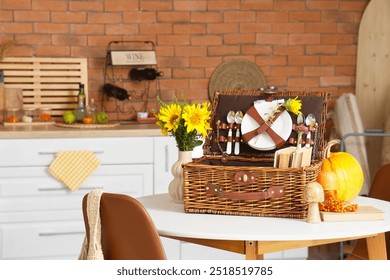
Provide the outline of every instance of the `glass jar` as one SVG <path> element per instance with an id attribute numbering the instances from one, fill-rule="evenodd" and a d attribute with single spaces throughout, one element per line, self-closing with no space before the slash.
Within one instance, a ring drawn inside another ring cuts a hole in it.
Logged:
<path id="1" fill-rule="evenodd" d="M 30 123 L 34 121 L 35 121 L 36 113 L 36 112 L 35 108 L 24 108 L 23 111 L 22 121 L 26 123 Z"/>
<path id="2" fill-rule="evenodd" d="M 52 120 L 52 115 L 51 115 L 52 113 L 50 108 L 41 108 L 39 114 L 39 121 L 42 122 L 51 122 Z"/>
<path id="3" fill-rule="evenodd" d="M 18 108 L 7 108 L 6 111 L 6 122 L 11 123 L 15 123 L 19 122 L 20 118 L 20 109 Z"/>

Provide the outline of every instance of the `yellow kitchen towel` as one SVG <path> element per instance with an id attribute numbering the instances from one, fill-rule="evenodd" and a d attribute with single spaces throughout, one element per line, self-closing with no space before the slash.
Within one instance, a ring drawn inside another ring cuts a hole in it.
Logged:
<path id="1" fill-rule="evenodd" d="M 51 164 L 49 168 L 50 173 L 58 180 L 60 181 L 68 187 L 73 191 L 76 191 L 85 181 L 100 165 L 100 161 L 94 153 L 90 151 L 65 151 L 61 152 L 57 152 L 55 160 Z"/>

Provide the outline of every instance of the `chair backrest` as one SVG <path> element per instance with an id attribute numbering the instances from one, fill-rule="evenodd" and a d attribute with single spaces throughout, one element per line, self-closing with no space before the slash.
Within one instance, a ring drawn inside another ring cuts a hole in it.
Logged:
<path id="1" fill-rule="evenodd" d="M 369 198 L 370 197 L 383 200 L 390 202 L 390 163 L 387 163 L 380 167 L 378 171 L 377 171 L 373 180 L 369 194 Z M 386 243 L 388 259 L 390 260 L 390 232 L 386 232 L 385 236 L 386 238 Z"/>
<path id="2" fill-rule="evenodd" d="M 101 241 L 104 257 L 106 260 L 161 260 L 166 259 L 165 252 L 154 224 L 146 210 L 137 200 L 127 195 L 110 193 L 103 193 L 101 197 L 100 206 L 101 230 Z M 87 238 L 89 243 L 89 228 L 87 214 L 87 194 L 83 199 L 82 206 Z"/>
<path id="3" fill-rule="evenodd" d="M 387 163 L 380 167 L 378 171 L 376 173 L 371 185 L 370 191 L 368 196 L 370 197 L 388 201 L 390 202 L 390 163 Z"/>
<path id="4" fill-rule="evenodd" d="M 387 163 L 379 168 L 375 175 L 371 185 L 370 190 L 368 195 L 369 197 L 384 200 L 390 202 L 390 163 Z M 359 240 L 351 255 L 350 259 L 368 259 L 367 245 L 365 239 Z M 390 231 L 385 233 L 386 242 L 387 256 L 390 261 Z"/>

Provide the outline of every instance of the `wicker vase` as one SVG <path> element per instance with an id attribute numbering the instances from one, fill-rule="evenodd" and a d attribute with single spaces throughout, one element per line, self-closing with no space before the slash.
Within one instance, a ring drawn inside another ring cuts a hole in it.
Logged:
<path id="1" fill-rule="evenodd" d="M 171 168 L 171 172 L 174 178 L 173 179 L 169 185 L 168 191 L 171 197 L 175 203 L 183 203 L 183 194 L 184 184 L 183 173 L 182 164 L 184 164 L 192 161 L 192 151 L 179 151 L 178 154 L 178 160 L 173 164 Z"/>

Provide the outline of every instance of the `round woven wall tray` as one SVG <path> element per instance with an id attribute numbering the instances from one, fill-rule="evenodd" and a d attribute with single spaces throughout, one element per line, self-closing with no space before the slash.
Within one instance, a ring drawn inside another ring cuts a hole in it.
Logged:
<path id="1" fill-rule="evenodd" d="M 252 62 L 248 60 L 242 59 L 232 59 L 226 61 L 222 63 L 216 68 L 211 77 L 209 83 L 209 97 L 212 101 L 216 90 L 255 90 L 262 87 L 266 87 L 266 80 L 262 72 L 257 65 Z"/>

